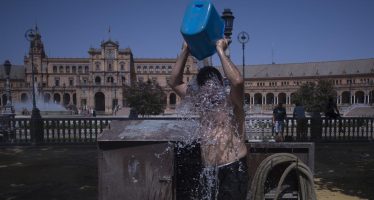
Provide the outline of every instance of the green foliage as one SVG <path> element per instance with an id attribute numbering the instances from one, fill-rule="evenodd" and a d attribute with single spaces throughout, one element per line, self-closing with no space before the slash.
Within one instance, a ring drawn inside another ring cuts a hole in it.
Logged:
<path id="1" fill-rule="evenodd" d="M 163 113 L 166 106 L 166 96 L 161 87 L 156 83 L 149 80 L 146 82 L 141 81 L 137 82 L 133 82 L 131 86 L 125 86 L 124 92 L 127 105 L 131 108 L 135 110 L 135 112 L 143 116 L 146 115 L 157 115 Z"/>
<path id="2" fill-rule="evenodd" d="M 319 80 L 317 84 L 313 82 L 310 82 L 302 84 L 293 97 L 294 102 L 297 102 L 303 104 L 307 112 L 323 112 L 327 104 L 329 98 L 336 98 L 336 91 L 333 86 L 331 82 L 326 80 Z"/>

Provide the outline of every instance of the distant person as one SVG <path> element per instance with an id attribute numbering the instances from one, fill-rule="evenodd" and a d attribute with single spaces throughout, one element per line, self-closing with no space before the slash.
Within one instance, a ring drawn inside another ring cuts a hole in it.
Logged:
<path id="1" fill-rule="evenodd" d="M 94 109 L 92 109 L 92 116 L 95 117 L 96 117 L 96 110 Z"/>
<path id="2" fill-rule="evenodd" d="M 340 115 L 339 111 L 337 107 L 337 105 L 333 97 L 330 97 L 326 106 L 325 111 L 325 117 L 331 119 L 336 119 L 340 117 Z"/>
<path id="3" fill-rule="evenodd" d="M 307 120 L 305 117 L 305 112 L 304 105 L 303 107 L 300 103 L 296 102 L 295 107 L 293 113 L 294 120 L 295 118 L 296 120 L 297 125 L 296 130 L 297 138 L 300 139 L 306 139 L 307 133 L 306 135 L 307 129 L 306 124 L 307 126 Z"/>
<path id="4" fill-rule="evenodd" d="M 276 141 L 278 141 L 282 142 L 284 139 L 284 135 L 283 135 L 285 123 L 284 122 L 287 116 L 286 111 L 286 109 L 284 108 L 282 103 L 278 103 L 278 105 L 273 111 L 273 122 L 274 132 L 276 135 Z"/>

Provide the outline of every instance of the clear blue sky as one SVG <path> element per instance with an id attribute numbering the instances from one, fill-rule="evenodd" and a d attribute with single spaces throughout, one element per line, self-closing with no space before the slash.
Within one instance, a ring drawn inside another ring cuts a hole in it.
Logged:
<path id="1" fill-rule="evenodd" d="M 121 48 L 131 47 L 135 57 L 164 58 L 174 58 L 179 52 L 182 42 L 182 37 L 179 31 L 185 8 L 191 0 L 65 0 L 0 0 L 0 63 L 9 58 L 13 64 L 23 64 L 23 57 L 28 50 L 29 45 L 24 36 L 25 31 L 37 23 L 49 57 L 88 57 L 87 50 L 91 47 L 99 47 L 101 41 L 108 38 L 108 27 L 111 26 L 111 39 L 119 41 Z M 261 64 L 272 63 L 272 46 L 274 50 L 274 62 L 279 63 L 290 63 L 335 60 L 342 60 L 374 57 L 374 0 L 368 0 L 236 0 L 212 0 L 218 11 L 222 12 L 224 8 L 231 8 L 235 16 L 233 38 L 231 49 L 232 60 L 238 65 L 242 63 L 242 52 L 241 47 L 236 38 L 239 31 L 245 31 L 249 33 L 251 38 L 246 47 L 246 64 Z M 216 57 L 213 64 L 218 64 Z"/>

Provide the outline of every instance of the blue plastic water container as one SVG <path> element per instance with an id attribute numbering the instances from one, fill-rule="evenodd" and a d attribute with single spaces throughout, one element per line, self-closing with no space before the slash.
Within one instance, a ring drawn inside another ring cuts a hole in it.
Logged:
<path id="1" fill-rule="evenodd" d="M 208 0 L 193 0 L 188 6 L 186 10 L 180 30 L 185 40 L 189 47 L 191 54 L 199 60 L 201 60 L 212 55 L 216 52 L 216 41 L 223 38 L 224 28 L 224 23 L 220 16 L 217 12 L 213 4 Z"/>

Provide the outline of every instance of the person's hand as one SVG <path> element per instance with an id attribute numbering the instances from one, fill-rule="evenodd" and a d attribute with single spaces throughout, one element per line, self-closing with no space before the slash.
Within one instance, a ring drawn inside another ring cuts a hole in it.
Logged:
<path id="1" fill-rule="evenodd" d="M 229 39 L 223 38 L 219 40 L 216 42 L 216 50 L 219 51 L 225 51 L 231 42 Z"/>
<path id="2" fill-rule="evenodd" d="M 183 53 L 185 51 L 187 51 L 189 54 L 189 48 L 186 42 L 184 40 L 182 48 Z"/>

